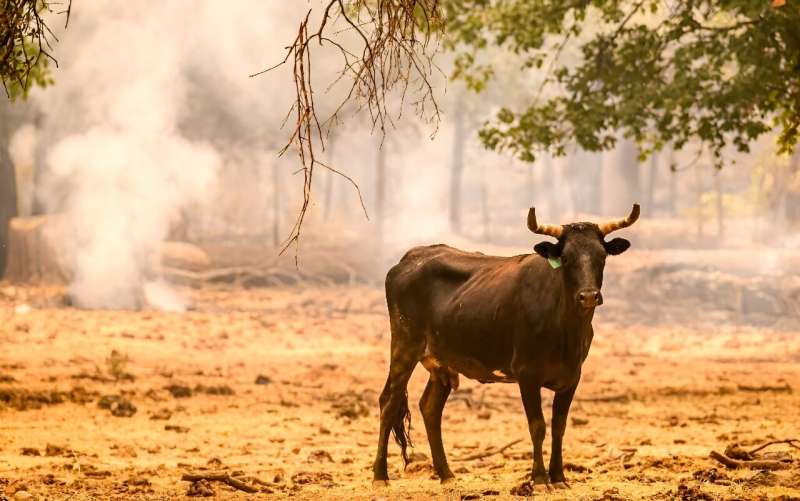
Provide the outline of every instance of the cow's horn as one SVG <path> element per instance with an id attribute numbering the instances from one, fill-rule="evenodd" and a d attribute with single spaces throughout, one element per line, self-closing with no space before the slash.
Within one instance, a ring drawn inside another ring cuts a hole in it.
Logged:
<path id="1" fill-rule="evenodd" d="M 537 222 L 535 212 L 535 208 L 531 207 L 529 211 L 527 222 L 528 228 L 534 233 L 552 236 L 556 238 L 560 238 L 563 230 L 561 226 L 553 225 L 539 225 Z"/>
<path id="2" fill-rule="evenodd" d="M 600 231 L 603 236 L 605 236 L 614 231 L 631 226 L 632 224 L 636 222 L 640 214 L 640 204 L 634 204 L 631 213 L 625 218 L 613 221 L 606 222 L 598 225 Z"/>

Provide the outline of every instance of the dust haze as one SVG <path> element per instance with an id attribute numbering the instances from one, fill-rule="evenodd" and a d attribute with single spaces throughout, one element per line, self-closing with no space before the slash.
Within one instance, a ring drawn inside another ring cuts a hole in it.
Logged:
<path id="1" fill-rule="evenodd" d="M 145 298 L 148 283 L 166 284 L 151 264 L 158 259 L 161 243 L 174 237 L 176 226 L 195 242 L 242 238 L 263 243 L 264 254 L 274 254 L 288 234 L 300 205 L 301 185 L 292 151 L 277 157 L 289 131 L 284 121 L 293 97 L 292 83 L 285 67 L 255 78 L 247 77 L 281 60 L 305 6 L 257 2 L 216 3 L 152 2 L 133 7 L 109 1 L 80 4 L 71 22 L 75 29 L 58 32 L 60 64 L 54 87 L 34 93 L 35 122 L 21 125 L 11 148 L 18 165 L 36 165 L 35 194 L 21 190 L 29 209 L 63 214 L 70 228 L 57 244 L 65 266 L 73 271 L 71 292 L 77 305 L 92 308 L 139 308 L 145 301 L 165 308 L 156 297 Z M 533 166 L 483 150 L 477 139 L 476 128 L 502 104 L 503 86 L 518 86 L 519 75 L 500 75 L 488 96 L 472 96 L 454 83 L 440 86 L 438 96 L 443 110 L 440 124 L 422 123 L 408 109 L 386 132 L 375 131 L 365 116 L 346 109 L 346 124 L 331 129 L 323 159 L 352 177 L 362 191 L 369 220 L 363 213 L 356 191 L 345 179 L 323 170 L 317 172 L 310 215 L 300 249 L 290 249 L 303 263 L 303 250 L 319 245 L 314 236 L 342 235 L 336 244 L 370 262 L 365 280 L 381 280 L 377 271 L 399 257 L 411 245 L 443 240 L 489 251 L 496 244 L 523 253 L 534 243 L 522 223 L 527 206 L 537 205 L 541 216 L 558 223 L 580 217 L 618 217 L 636 201 L 645 202 L 645 216 L 673 215 L 683 220 L 710 219 L 697 233 L 698 240 L 713 233 L 713 184 L 716 176 L 734 179 L 720 190 L 742 191 L 742 174 L 715 172 L 701 164 L 671 174 L 668 166 L 686 167 L 694 152 L 666 152 L 640 166 L 635 147 L 624 139 L 616 150 L 604 155 L 574 151 L 562 158 L 541 157 Z M 729 224 L 717 244 L 755 240 L 749 224 Z M 336 53 L 322 53 L 315 68 L 320 82 L 335 81 Z M 323 118 L 334 109 L 343 95 L 341 85 L 317 97 Z M 454 217 L 451 195 L 455 169 L 461 170 L 461 203 Z M 769 214 L 750 211 L 748 221 L 773 221 Z M 665 235 L 652 245 L 680 246 Z M 180 301 L 170 301 L 169 309 L 183 309 Z M 446 56 L 440 63 L 443 74 L 449 71 Z M 531 94 L 538 78 L 531 74 Z M 782 230 L 780 241 L 792 241 Z M 528 91 L 515 90 L 515 100 Z M 759 153 L 741 160 L 751 163 Z"/>
<path id="2" fill-rule="evenodd" d="M 707 456 L 733 442 L 751 448 L 768 441 L 796 437 L 800 354 L 800 177 L 800 155 L 778 156 L 773 135 L 754 142 L 748 155 L 728 151 L 721 172 L 698 143 L 640 160 L 635 144 L 621 137 L 615 149 L 602 153 L 571 150 L 557 159 L 543 153 L 532 165 L 482 148 L 477 130 L 502 107 L 529 101 L 543 75 L 516 67 L 513 55 L 497 54 L 505 69 L 480 96 L 445 78 L 453 68 L 450 54 L 442 53 L 434 79 L 441 115 L 439 124 L 421 120 L 392 96 L 392 123 L 383 134 L 357 106 L 347 106 L 319 158 L 351 177 L 364 197 L 342 176 L 317 168 L 309 211 L 298 242 L 280 254 L 302 205 L 302 172 L 292 149 L 279 156 L 295 120 L 290 112 L 295 90 L 287 67 L 250 78 L 281 60 L 309 6 L 318 17 L 320 2 L 238 0 L 234 2 L 74 0 L 68 30 L 55 18 L 58 66 L 52 87 L 33 89 L 9 146 L 18 184 L 17 250 L 24 249 L 11 278 L 0 283 L 0 415 L 6 432 L 0 440 L 0 498 L 28 491 L 40 499 L 175 499 L 202 487 L 180 480 L 187 471 L 243 474 L 264 494 L 280 499 L 373 499 L 370 484 L 379 416 L 378 399 L 390 362 L 390 334 L 383 283 L 388 269 L 413 245 L 444 243 L 469 251 L 507 256 L 528 253 L 544 238 L 526 229 L 526 214 L 533 205 L 542 224 L 621 218 L 640 202 L 643 214 L 635 225 L 618 233 L 633 243 L 625 254 L 607 258 L 603 287 L 604 304 L 594 314 L 595 333 L 564 441 L 572 497 L 586 499 L 798 499 L 797 453 L 789 471 L 767 472 L 723 468 Z M 393 442 L 389 449 L 390 498 L 506 499 L 530 472 L 529 431 L 515 385 L 483 385 L 467 380 L 449 398 L 442 428 L 458 486 L 438 485 L 416 401 L 426 386 L 426 371 L 418 369 L 408 384 L 416 454 L 406 469 Z M 323 120 L 340 104 L 347 83 L 333 85 L 342 64 L 337 52 L 320 49 L 314 60 L 317 105 Z M 256 498 L 216 481 L 207 488 L 221 497 Z M 353 41 L 342 25 L 342 44 Z M 786 461 L 781 450 L 771 459 Z"/>

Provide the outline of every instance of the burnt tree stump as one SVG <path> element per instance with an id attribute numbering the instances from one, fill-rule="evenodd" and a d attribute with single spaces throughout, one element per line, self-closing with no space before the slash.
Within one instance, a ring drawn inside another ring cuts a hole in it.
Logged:
<path id="1" fill-rule="evenodd" d="M 8 227 L 8 256 L 4 278 L 14 283 L 66 283 L 68 279 L 68 274 L 59 260 L 57 253 L 51 243 L 59 218 L 45 215 L 29 217 L 18 217 L 10 219 Z"/>

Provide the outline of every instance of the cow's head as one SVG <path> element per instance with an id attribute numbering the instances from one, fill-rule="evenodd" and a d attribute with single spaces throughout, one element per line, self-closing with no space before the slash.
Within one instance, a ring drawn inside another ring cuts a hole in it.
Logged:
<path id="1" fill-rule="evenodd" d="M 606 255 L 619 255 L 630 247 L 630 242 L 622 238 L 615 238 L 606 242 L 605 237 L 613 231 L 630 226 L 638 219 L 640 212 L 640 205 L 634 204 L 630 215 L 626 218 L 599 224 L 583 222 L 561 225 L 539 225 L 536 220 L 535 209 L 531 208 L 528 215 L 528 227 L 534 233 L 548 235 L 558 239 L 557 243 L 541 242 L 535 245 L 534 249 L 537 253 L 550 261 L 552 266 L 560 268 L 567 292 L 574 296 L 576 303 L 585 309 L 591 309 L 603 303 L 601 290 Z"/>

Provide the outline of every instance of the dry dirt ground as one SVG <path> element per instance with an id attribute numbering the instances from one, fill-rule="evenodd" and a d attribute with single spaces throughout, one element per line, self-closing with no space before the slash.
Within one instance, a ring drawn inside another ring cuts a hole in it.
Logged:
<path id="1" fill-rule="evenodd" d="M 462 389 L 450 396 L 443 423 L 445 443 L 459 482 L 442 487 L 432 476 L 428 447 L 416 404 L 427 376 L 419 366 L 410 385 L 415 460 L 404 472 L 396 445 L 390 446 L 390 488 L 373 491 L 370 472 L 378 426 L 377 396 L 386 377 L 389 333 L 382 291 L 369 287 L 259 289 L 211 288 L 184 291 L 195 305 L 188 313 L 85 311 L 63 306 L 59 289 L 23 288 L 0 285 L 0 497 L 63 500 L 183 499 L 192 483 L 180 480 L 183 472 L 239 472 L 261 479 L 260 492 L 251 495 L 213 481 L 209 486 L 220 499 L 338 499 L 510 499 L 531 468 L 529 434 L 515 385 L 484 385 L 462 380 Z M 546 494 L 547 499 L 800 499 L 800 450 L 778 444 L 763 452 L 788 453 L 795 459 L 788 469 L 769 473 L 752 470 L 727 470 L 707 456 L 735 442 L 749 448 L 770 440 L 800 437 L 800 326 L 796 330 L 714 325 L 698 317 L 680 325 L 657 325 L 616 313 L 612 307 L 596 314 L 594 341 L 565 438 L 565 459 L 572 490 Z M 512 443 L 506 450 L 478 459 L 466 459 Z"/>

